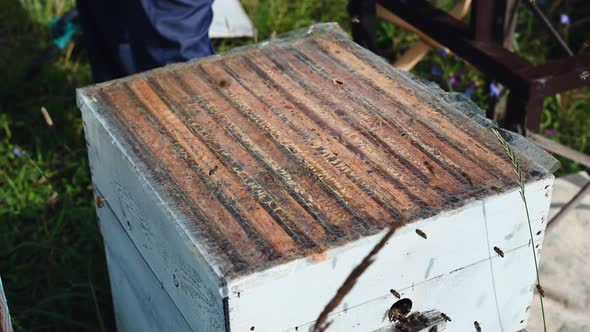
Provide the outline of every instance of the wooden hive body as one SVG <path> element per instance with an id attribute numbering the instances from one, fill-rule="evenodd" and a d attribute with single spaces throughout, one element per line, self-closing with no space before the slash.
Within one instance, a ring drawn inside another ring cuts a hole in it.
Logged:
<path id="1" fill-rule="evenodd" d="M 398 230 L 331 317 L 333 331 L 373 331 L 388 326 L 387 310 L 396 300 L 390 289 L 413 301 L 413 311 L 439 310 L 454 318 L 447 331 L 471 331 L 476 320 L 489 331 L 514 331 L 524 328 L 535 282 L 528 227 L 511 164 L 474 105 L 410 75 L 396 71 L 379 58 L 350 41 L 336 26 L 328 24 L 233 52 L 160 69 L 79 90 L 78 101 L 82 112 L 95 191 L 100 205 L 98 212 L 105 243 L 119 330 L 266 331 L 307 330 L 347 276 L 391 226 Z M 536 245 L 541 245 L 553 180 L 547 161 L 535 161 L 526 142 L 517 149 L 523 167 Z M 504 257 L 499 257 L 494 247 L 502 249 Z"/>

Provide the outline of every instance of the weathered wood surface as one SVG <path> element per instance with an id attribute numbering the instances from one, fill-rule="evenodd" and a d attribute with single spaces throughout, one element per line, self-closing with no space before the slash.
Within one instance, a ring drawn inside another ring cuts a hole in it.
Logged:
<path id="1" fill-rule="evenodd" d="M 94 186 L 121 225 L 154 277 L 193 331 L 293 331 L 308 328 L 342 281 L 389 226 L 396 227 L 405 222 L 342 305 L 332 315 L 334 331 L 348 331 L 361 326 L 370 331 L 387 325 L 382 316 L 392 303 L 392 288 L 417 301 L 417 311 L 437 309 L 457 317 L 449 331 L 462 331 L 473 326 L 472 315 L 490 329 L 516 330 L 524 326 L 534 280 L 525 215 L 513 211 L 523 211 L 510 163 L 486 126 L 474 120 L 476 107 L 411 76 L 394 70 L 385 62 L 350 41 L 332 26 L 315 26 L 305 33 L 223 55 L 165 68 L 80 90 L 78 96 L 83 116 Z M 536 244 L 541 244 L 553 179 L 551 173 L 526 156 L 519 154 L 525 175 Z M 122 264 L 115 264 L 118 275 L 128 275 Z M 494 247 L 502 248 L 505 257 L 500 259 Z M 427 240 L 417 235 L 418 230 L 427 235 Z M 123 292 L 132 292 L 122 281 Z"/>
<path id="2" fill-rule="evenodd" d="M 454 320 L 447 324 L 448 331 L 473 331 L 473 320 L 478 321 L 490 331 L 516 331 L 526 326 L 535 278 L 528 228 L 521 200 L 517 190 L 470 204 L 462 209 L 424 220 L 400 228 L 340 305 L 328 319 L 332 324 L 329 331 L 375 330 L 388 324 L 387 311 L 397 298 L 389 292 L 394 289 L 403 298 L 412 299 L 415 311 L 441 310 Z M 358 241 L 354 247 L 345 247 L 335 251 L 328 251 L 321 262 L 296 262 L 258 274 L 254 277 L 230 284 L 229 306 L 230 310 L 230 322 L 240 330 L 255 326 L 257 330 L 270 331 L 278 319 L 287 327 L 279 331 L 307 331 L 323 307 L 335 293 L 346 276 L 380 238 L 382 234 Z M 536 248 L 539 254 L 544 234 L 544 227 L 549 206 L 552 180 L 548 179 L 527 186 L 527 195 L 530 210 L 535 211 L 531 216 Z M 424 239 L 415 233 L 416 228 L 422 230 L 428 238 Z M 500 257 L 493 247 L 501 248 L 504 257 Z"/>
<path id="3" fill-rule="evenodd" d="M 348 242 L 359 237 L 376 234 L 388 226 L 406 220 L 418 220 L 463 205 L 465 200 L 492 194 L 514 186 L 512 169 L 495 139 L 486 129 L 453 110 L 444 102 L 410 87 L 403 79 L 386 76 L 368 53 L 342 35 L 322 32 L 286 42 L 279 42 L 222 57 L 213 57 L 83 89 L 80 94 L 107 121 L 107 126 L 117 128 L 121 141 L 138 155 L 156 181 L 158 191 L 176 196 L 173 205 L 186 205 L 183 211 L 192 222 L 186 226 L 221 266 L 222 273 L 228 277 L 242 275 Z M 538 171 L 528 178 L 538 178 Z"/>
<path id="4" fill-rule="evenodd" d="M 128 235 L 134 243 L 162 286 L 177 306 L 194 331 L 222 331 L 225 325 L 223 306 L 223 297 L 220 291 L 223 282 L 213 270 L 213 264 L 200 255 L 203 251 L 185 227 L 184 219 L 179 213 L 179 209 L 168 205 L 174 199 L 167 199 L 164 193 L 158 193 L 152 186 L 154 182 L 146 178 L 149 171 L 126 149 L 113 137 L 118 137 L 115 128 L 110 127 L 91 111 L 83 108 L 82 114 L 93 182 L 96 192 L 101 192 L 102 205 L 109 207 L 123 224 Z"/>
<path id="5" fill-rule="evenodd" d="M 9 313 L 7 301 L 5 295 L 1 278 L 0 279 L 0 332 L 12 332 L 12 328 L 10 315 Z"/>

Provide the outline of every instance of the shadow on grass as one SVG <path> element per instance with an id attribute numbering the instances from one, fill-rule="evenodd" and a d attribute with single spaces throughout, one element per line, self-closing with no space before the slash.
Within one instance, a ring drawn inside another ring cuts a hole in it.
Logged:
<path id="1" fill-rule="evenodd" d="M 80 56 L 62 55 L 46 63 L 39 75 L 26 82 L 23 77 L 26 67 L 33 56 L 49 44 L 51 37 L 37 15 L 33 21 L 32 7 L 44 5 L 34 1 L 21 1 L 31 8 L 22 7 L 20 1 L 0 0 L 0 129 L 0 271 L 16 331 L 54 330 L 58 331 L 83 330 L 115 330 L 108 278 L 101 236 L 98 229 L 93 205 L 86 152 L 80 115 L 75 104 L 75 88 L 91 83 L 89 67 Z M 50 112 L 54 125 L 49 127 L 40 111 L 42 105 Z"/>

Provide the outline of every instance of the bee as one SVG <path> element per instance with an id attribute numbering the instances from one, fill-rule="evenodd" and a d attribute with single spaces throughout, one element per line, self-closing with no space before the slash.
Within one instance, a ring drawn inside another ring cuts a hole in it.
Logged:
<path id="1" fill-rule="evenodd" d="M 401 297 L 401 296 L 396 290 L 392 289 L 390 289 L 390 293 L 396 297 L 396 298 L 400 299 Z"/>
<path id="2" fill-rule="evenodd" d="M 441 313 L 441 316 L 445 321 L 450 322 L 452 321 L 451 318 L 444 313 Z"/>
<path id="3" fill-rule="evenodd" d="M 477 332 L 481 332 L 481 328 L 480 324 L 476 321 L 474 323 L 475 328 Z"/>
<path id="4" fill-rule="evenodd" d="M 338 79 L 333 79 L 333 83 L 337 85 L 341 85 L 340 86 L 344 84 L 343 81 L 342 81 Z"/>
<path id="5" fill-rule="evenodd" d="M 103 196 L 99 195 L 97 195 L 96 198 L 96 204 L 98 208 L 102 208 L 104 205 L 104 200 Z"/>
<path id="6" fill-rule="evenodd" d="M 503 258 L 504 256 L 504 252 L 500 249 L 497 247 L 495 247 L 493 248 L 496 253 L 501 257 Z"/>
<path id="7" fill-rule="evenodd" d="M 538 284 L 537 283 L 536 288 L 541 297 L 544 297 L 544 290 L 540 284 Z"/>
<path id="8" fill-rule="evenodd" d="M 213 175 L 218 169 L 218 167 L 216 164 L 209 172 L 209 176 Z"/>
<path id="9" fill-rule="evenodd" d="M 427 239 L 427 237 L 426 233 L 425 233 L 421 230 L 420 229 L 416 229 L 416 233 L 420 236 L 425 239 Z"/>

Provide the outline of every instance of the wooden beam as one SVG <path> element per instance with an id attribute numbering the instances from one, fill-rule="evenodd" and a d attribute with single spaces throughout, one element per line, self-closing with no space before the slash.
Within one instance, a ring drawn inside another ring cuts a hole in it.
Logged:
<path id="1" fill-rule="evenodd" d="M 410 71 L 417 63 L 421 61 L 431 48 L 432 42 L 428 43 L 422 40 L 420 40 L 395 61 L 394 66 L 399 69 L 406 71 Z M 456 18 L 462 18 L 468 13 L 472 0 L 463 0 L 456 4 L 449 12 L 450 15 Z M 378 16 L 382 17 L 387 20 L 386 17 L 392 19 L 396 22 L 400 22 L 400 20 L 405 23 L 405 26 L 412 26 L 381 6 L 378 6 Z M 413 27 L 414 31 L 420 31 L 414 27 Z M 391 23 L 396 24 L 393 22 L 388 20 Z"/>
<path id="2" fill-rule="evenodd" d="M 423 41 L 443 44 L 459 56 L 465 59 L 478 68 L 485 74 L 499 81 L 512 90 L 517 90 L 527 94 L 531 85 L 520 72 L 523 68 L 531 66 L 526 60 L 496 44 L 492 42 L 484 42 L 472 40 L 469 29 L 464 23 L 441 10 L 434 8 L 423 1 L 416 0 L 410 4 L 397 0 L 386 1 L 380 0 L 379 4 L 391 12 L 395 12 L 413 27 L 421 32 L 420 36 L 430 36 Z M 425 21 L 425 17 L 430 18 Z"/>
<path id="3" fill-rule="evenodd" d="M 544 149 L 551 153 L 559 155 L 579 163 L 587 167 L 590 167 L 590 156 L 580 152 L 561 144 L 546 138 L 538 134 L 528 131 L 526 136 L 532 141 Z"/>
<path id="4" fill-rule="evenodd" d="M 419 36 L 422 41 L 430 46 L 440 48 L 445 48 L 443 46 L 418 29 L 390 11 L 381 5 L 378 4 L 376 8 L 377 8 L 377 16 L 383 19 L 388 22 L 408 31 L 413 33 Z"/>

